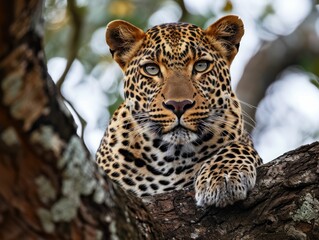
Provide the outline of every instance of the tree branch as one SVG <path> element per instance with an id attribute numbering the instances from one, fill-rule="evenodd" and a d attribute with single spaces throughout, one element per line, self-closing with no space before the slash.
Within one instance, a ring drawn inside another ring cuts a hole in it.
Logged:
<path id="1" fill-rule="evenodd" d="M 80 9 L 76 5 L 76 1 L 74 0 L 68 0 L 68 4 L 67 7 L 69 14 L 71 17 L 72 27 L 71 32 L 72 32 L 69 43 L 68 42 L 69 48 L 68 46 L 69 51 L 68 55 L 67 64 L 60 78 L 57 82 L 56 85 L 60 92 L 61 92 L 61 88 L 70 69 L 77 55 L 81 40 L 81 36 L 83 25 L 82 17 L 80 13 Z"/>
<path id="2" fill-rule="evenodd" d="M 157 225 L 164 234 L 164 239 L 217 239 L 221 240 L 238 239 L 319 239 L 319 143 L 317 142 L 287 153 L 275 160 L 259 167 L 256 187 L 250 193 L 247 199 L 224 209 L 212 207 L 207 209 L 195 207 L 194 193 L 191 189 L 148 197 L 146 204 Z"/>

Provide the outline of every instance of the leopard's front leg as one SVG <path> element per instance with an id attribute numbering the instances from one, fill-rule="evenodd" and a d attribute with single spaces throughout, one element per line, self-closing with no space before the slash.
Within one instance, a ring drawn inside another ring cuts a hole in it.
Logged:
<path id="1" fill-rule="evenodd" d="M 254 187 L 256 180 L 256 167 L 262 164 L 262 161 L 258 154 L 251 144 L 247 145 L 242 143 L 233 143 L 223 148 L 215 155 L 210 159 L 204 162 L 197 174 L 195 185 L 196 200 L 198 206 L 203 206 L 214 205 L 217 207 L 224 207 L 228 205 L 231 205 L 237 201 L 245 199 L 248 191 Z"/>

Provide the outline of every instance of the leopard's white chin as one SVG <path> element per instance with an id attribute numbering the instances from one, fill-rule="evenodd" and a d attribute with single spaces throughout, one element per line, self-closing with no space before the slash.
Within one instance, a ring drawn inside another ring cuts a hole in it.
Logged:
<path id="1" fill-rule="evenodd" d="M 170 143 L 175 144 L 187 144 L 195 141 L 198 139 L 198 135 L 193 132 L 188 130 L 184 128 L 178 128 L 174 130 L 173 131 L 163 134 L 163 140 Z"/>

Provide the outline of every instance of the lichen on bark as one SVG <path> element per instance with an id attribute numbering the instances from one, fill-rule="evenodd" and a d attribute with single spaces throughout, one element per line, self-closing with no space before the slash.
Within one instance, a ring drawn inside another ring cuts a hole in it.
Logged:
<path id="1" fill-rule="evenodd" d="M 313 196 L 312 195 L 311 193 L 307 193 L 307 194 L 301 197 L 301 205 L 295 212 L 291 213 L 290 213 L 294 221 L 300 221 L 310 223 L 313 219 L 318 225 L 319 223 L 319 203 L 318 199 Z"/>

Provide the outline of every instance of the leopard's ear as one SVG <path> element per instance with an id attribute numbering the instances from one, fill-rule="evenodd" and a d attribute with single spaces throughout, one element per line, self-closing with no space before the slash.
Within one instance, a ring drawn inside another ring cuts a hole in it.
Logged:
<path id="1" fill-rule="evenodd" d="M 109 46 L 111 52 L 114 59 L 115 59 L 122 69 L 124 69 L 129 60 L 133 57 L 133 55 L 138 49 L 142 43 L 145 34 L 142 30 L 129 23 L 125 21 L 120 20 L 116 20 L 109 23 L 106 28 L 106 41 Z"/>
<path id="2" fill-rule="evenodd" d="M 230 65 L 236 55 L 238 51 L 241 39 L 244 33 L 244 28 L 242 20 L 237 16 L 233 15 L 229 15 L 220 19 L 208 27 L 205 31 L 208 36 L 213 42 L 220 46 L 223 54 L 228 61 L 229 65 Z"/>

